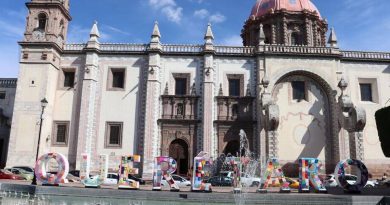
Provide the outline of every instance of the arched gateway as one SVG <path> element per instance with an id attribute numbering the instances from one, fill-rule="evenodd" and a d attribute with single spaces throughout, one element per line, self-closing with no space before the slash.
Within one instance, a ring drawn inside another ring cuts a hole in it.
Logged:
<path id="1" fill-rule="evenodd" d="M 279 106 L 280 114 L 280 124 L 278 128 L 277 147 L 279 160 L 283 164 L 286 174 L 297 175 L 298 159 L 306 157 L 315 158 L 319 158 L 326 166 L 326 171 L 331 172 L 337 162 L 339 153 L 338 147 L 337 128 L 332 123 L 337 121 L 335 113 L 335 107 L 336 101 L 330 86 L 324 79 L 317 75 L 308 71 L 296 70 L 285 74 L 279 77 L 273 86 L 272 97 L 275 103 Z"/>
<path id="2" fill-rule="evenodd" d="M 172 141 L 170 145 L 169 146 L 169 156 L 176 160 L 177 164 L 177 169 L 176 174 L 181 175 L 186 175 L 188 171 L 189 165 L 189 155 L 188 150 L 189 146 L 188 145 L 184 140 L 180 139 L 175 139 L 177 140 Z"/>

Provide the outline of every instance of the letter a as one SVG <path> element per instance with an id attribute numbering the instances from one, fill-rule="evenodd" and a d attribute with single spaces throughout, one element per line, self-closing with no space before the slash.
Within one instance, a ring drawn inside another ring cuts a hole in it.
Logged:
<path id="1" fill-rule="evenodd" d="M 289 189 L 289 184 L 285 179 L 283 171 L 280 166 L 279 163 L 278 159 L 273 158 L 273 159 L 268 160 L 267 164 L 267 168 L 268 169 L 264 170 L 260 185 L 258 190 L 256 191 L 259 193 L 267 193 L 267 189 L 269 184 L 271 180 L 272 174 L 274 174 L 274 176 L 278 178 L 280 184 L 282 185 L 280 189 L 280 192 L 287 193 L 291 192 L 290 187 Z"/>

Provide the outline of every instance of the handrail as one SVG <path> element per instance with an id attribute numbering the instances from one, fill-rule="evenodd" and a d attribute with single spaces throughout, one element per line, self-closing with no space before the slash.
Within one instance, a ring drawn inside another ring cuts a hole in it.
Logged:
<path id="1" fill-rule="evenodd" d="M 254 52 L 254 48 L 256 47 L 248 46 L 215 46 L 215 50 L 217 54 L 253 54 Z"/>
<path id="2" fill-rule="evenodd" d="M 121 44 L 117 43 L 113 44 L 108 44 L 104 43 L 106 44 L 100 44 L 100 50 L 103 51 L 120 51 L 137 52 L 144 52 L 147 50 L 148 46 L 147 44 Z"/>
<path id="3" fill-rule="evenodd" d="M 340 55 L 344 58 L 349 59 L 367 59 L 390 60 L 390 53 L 382 52 L 345 51 L 340 51 L 330 47 L 315 47 L 299 45 L 289 45 L 269 44 L 265 44 L 262 50 L 264 53 L 287 54 L 304 54 L 327 55 Z M 99 50 L 107 52 L 145 52 L 149 49 L 149 44 L 138 44 L 116 43 L 101 43 Z M 163 53 L 202 53 L 204 50 L 204 45 L 184 44 L 162 44 L 161 47 Z M 225 55 L 253 55 L 256 51 L 254 46 L 231 46 L 215 45 L 214 48 L 216 54 Z M 82 44 L 64 44 L 64 51 L 82 51 L 88 44 Z"/>
<path id="4" fill-rule="evenodd" d="M 174 53 L 198 53 L 203 52 L 203 45 L 195 45 L 187 44 L 189 45 L 181 44 L 163 44 L 162 46 L 162 50 L 163 52 Z"/>
<path id="5" fill-rule="evenodd" d="M 341 51 L 342 54 L 344 58 L 351 58 L 368 59 L 386 59 L 390 60 L 390 53 L 380 52 L 371 52 L 353 51 Z"/>
<path id="6" fill-rule="evenodd" d="M 0 87 L 7 88 L 15 88 L 17 85 L 17 79 L 5 78 L 5 79 L 3 78 L 1 79 L 0 80 Z"/>
<path id="7" fill-rule="evenodd" d="M 83 50 L 86 46 L 86 44 L 82 44 L 78 43 L 80 44 L 65 44 L 64 46 L 64 50 L 69 51 L 79 51 Z"/>
<path id="8" fill-rule="evenodd" d="M 288 45 L 290 46 L 284 45 L 266 45 L 264 49 L 265 52 L 278 53 L 287 53 L 306 54 L 332 54 L 332 48 L 328 47 L 313 47 L 296 45 Z"/>

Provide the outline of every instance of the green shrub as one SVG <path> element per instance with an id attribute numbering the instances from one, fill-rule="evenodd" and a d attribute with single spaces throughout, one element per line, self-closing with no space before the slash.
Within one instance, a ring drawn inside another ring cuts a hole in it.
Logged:
<path id="1" fill-rule="evenodd" d="M 375 115 L 376 122 L 378 131 L 379 138 L 381 143 L 382 150 L 385 156 L 389 158 L 390 158 L 390 107 L 386 107 L 386 108 L 381 109 L 376 112 Z"/>

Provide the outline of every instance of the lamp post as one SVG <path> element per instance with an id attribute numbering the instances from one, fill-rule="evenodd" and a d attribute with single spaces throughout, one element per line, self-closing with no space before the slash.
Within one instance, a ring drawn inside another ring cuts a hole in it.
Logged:
<path id="1" fill-rule="evenodd" d="M 38 141 L 36 155 L 36 161 L 38 160 L 39 148 L 40 144 L 41 132 L 43 119 L 43 115 L 45 107 L 48 105 L 48 102 L 45 97 L 44 99 L 41 100 L 41 106 L 42 108 L 40 118 L 40 123 L 39 130 Z M 32 185 L 37 185 L 35 170 L 34 171 L 34 176 L 32 181 Z"/>

